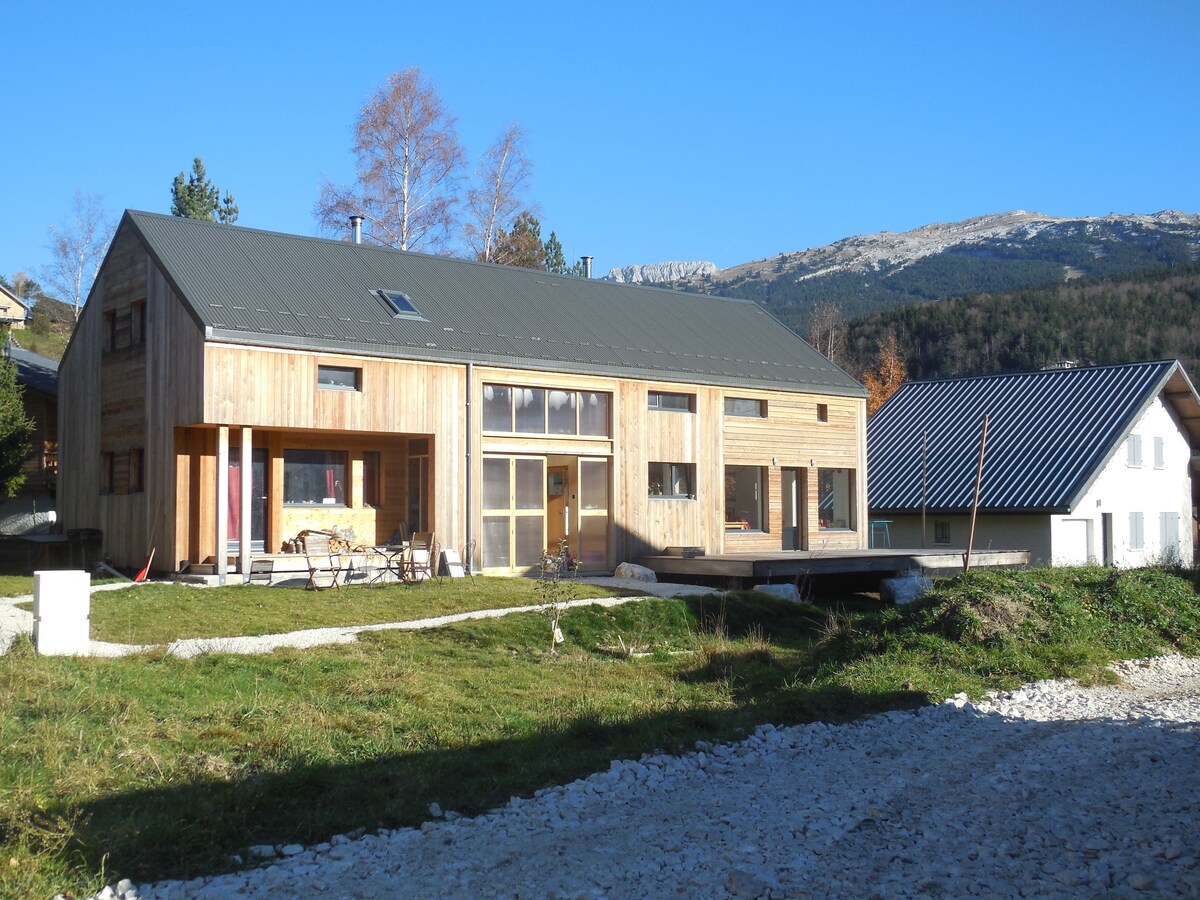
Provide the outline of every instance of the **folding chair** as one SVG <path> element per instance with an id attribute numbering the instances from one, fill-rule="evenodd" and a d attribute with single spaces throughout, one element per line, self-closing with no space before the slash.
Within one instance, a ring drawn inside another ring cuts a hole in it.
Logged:
<path id="1" fill-rule="evenodd" d="M 409 544 L 405 574 L 405 581 L 414 582 L 433 578 L 435 573 L 435 562 L 433 558 L 434 532 L 418 532 L 413 535 Z"/>
<path id="2" fill-rule="evenodd" d="M 330 550 L 331 535 L 320 532 L 308 532 L 303 537 L 306 558 L 309 570 L 308 588 L 319 591 L 323 587 L 317 583 L 317 574 L 330 575 L 332 587 L 340 589 L 338 578 L 342 570 L 341 555 Z"/>

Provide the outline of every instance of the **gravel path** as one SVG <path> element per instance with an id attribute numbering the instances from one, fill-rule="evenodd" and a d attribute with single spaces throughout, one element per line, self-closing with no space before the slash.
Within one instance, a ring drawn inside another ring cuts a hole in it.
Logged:
<path id="1" fill-rule="evenodd" d="M 269 653 L 281 648 L 300 648 L 355 642 L 360 633 L 387 630 L 422 630 L 468 620 L 492 618 L 544 609 L 540 604 L 517 607 L 481 610 L 415 620 L 358 626 L 345 626 L 309 629 L 270 635 L 181 639 L 165 646 L 168 653 L 185 659 L 211 653 L 246 654 Z M 712 588 L 670 583 L 650 583 L 624 578 L 589 576 L 578 580 L 589 584 L 630 589 L 643 592 L 637 596 L 571 600 L 562 604 L 564 608 L 594 605 L 612 607 L 652 596 L 665 597 L 712 593 Z M 32 634 L 33 613 L 17 608 L 17 603 L 32 602 L 32 595 L 0 598 L 0 655 L 6 654 L 16 636 Z M 156 646 L 107 642 L 92 640 L 88 655 L 95 657 L 117 657 L 145 651 Z M 125 584 L 95 585 L 91 590 L 137 589 Z M 189 589 L 204 590 L 199 585 Z"/>
<path id="2" fill-rule="evenodd" d="M 406 897 L 974 897 L 1200 896 L 1200 803 L 1200 660 L 1170 657 L 1120 664 L 1121 686 L 1082 688 L 1065 681 L 1042 682 L 971 705 L 964 696 L 913 712 L 894 712 L 844 726 L 762 727 L 739 745 L 699 745 L 692 754 L 613 762 L 609 770 L 467 820 L 436 808 L 426 825 L 317 845 L 251 848 L 250 855 L 272 859 L 258 869 L 191 881 L 107 889 L 107 896 L 151 898 Z"/>

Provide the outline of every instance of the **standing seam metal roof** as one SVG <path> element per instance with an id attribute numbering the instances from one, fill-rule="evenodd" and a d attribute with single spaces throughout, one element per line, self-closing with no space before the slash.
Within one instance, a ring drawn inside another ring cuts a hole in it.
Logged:
<path id="1" fill-rule="evenodd" d="M 528 368 L 863 397 L 863 387 L 753 302 L 604 282 L 311 237 L 295 236 L 129 210 L 125 219 L 135 227 L 176 291 L 214 340 L 446 362 L 474 362 Z M 401 291 L 411 298 L 421 317 L 394 317 L 375 290 Z"/>
<path id="2" fill-rule="evenodd" d="M 927 486 L 925 504 L 930 511 L 951 512 L 968 511 L 973 503 L 983 415 L 989 420 L 980 510 L 1068 513 L 1146 405 L 1164 388 L 1171 375 L 1180 375 L 1194 399 L 1195 393 L 1177 361 L 1167 361 L 1059 370 L 906 384 L 868 421 L 869 506 L 873 513 L 918 512 L 922 506 L 922 435 L 927 435 Z"/>

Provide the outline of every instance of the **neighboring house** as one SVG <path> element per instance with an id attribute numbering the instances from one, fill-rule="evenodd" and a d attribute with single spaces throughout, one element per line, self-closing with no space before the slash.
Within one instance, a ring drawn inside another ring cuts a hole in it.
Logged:
<path id="1" fill-rule="evenodd" d="M 29 312 L 29 304 L 0 284 L 0 326 L 6 326 L 11 329 L 24 329 L 26 318 Z"/>
<path id="2" fill-rule="evenodd" d="M 31 437 L 32 450 L 24 466 L 25 482 L 20 492 L 13 498 L 0 498 L 0 534 L 28 534 L 47 530 L 55 523 L 55 493 L 57 477 L 58 411 L 57 361 L 12 345 L 10 341 L 2 351 L 16 368 L 16 380 L 22 387 L 22 401 L 27 417 L 33 420 L 35 428 Z"/>
<path id="3" fill-rule="evenodd" d="M 106 553 L 119 565 L 139 565 L 152 546 L 159 571 L 235 552 L 243 569 L 250 551 L 275 551 L 304 529 L 351 529 L 358 544 L 386 543 L 397 528 L 434 531 L 444 548 L 476 543 L 474 566 L 496 574 L 528 571 L 564 536 L 582 566 L 599 571 L 670 546 L 697 546 L 708 552 L 818 547 L 857 548 L 865 544 L 865 390 L 752 302 L 630 286 L 138 212 L 125 212 L 61 365 L 60 513 L 67 528 L 102 528 Z"/>
<path id="4" fill-rule="evenodd" d="M 1200 397 L 1178 361 L 1163 361 L 905 384 L 868 422 L 871 518 L 889 521 L 893 546 L 967 547 L 984 415 L 989 418 L 974 545 L 975 549 L 1028 549 L 1034 562 L 1060 565 L 1098 563 L 1131 567 L 1168 559 L 1190 564 L 1194 556 L 1192 524 L 1196 499 L 1191 460 L 1200 443 Z"/>

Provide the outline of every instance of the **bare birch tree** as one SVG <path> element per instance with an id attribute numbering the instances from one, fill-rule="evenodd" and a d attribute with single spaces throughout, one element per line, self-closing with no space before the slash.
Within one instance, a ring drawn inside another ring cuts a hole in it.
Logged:
<path id="1" fill-rule="evenodd" d="M 511 230 L 518 213 L 526 208 L 522 201 L 522 194 L 531 177 L 532 168 L 525 151 L 526 136 L 520 125 L 514 121 L 484 154 L 476 171 L 476 182 L 468 191 L 466 199 L 467 214 L 464 230 L 468 244 L 478 260 L 486 262 L 496 261 L 494 254 L 497 236 L 502 232 Z"/>
<path id="2" fill-rule="evenodd" d="M 837 363 L 839 357 L 844 349 L 846 337 L 846 328 L 843 321 L 840 307 L 837 303 L 830 301 L 816 303 L 811 314 L 808 340 L 814 347 L 831 361 Z"/>
<path id="3" fill-rule="evenodd" d="M 71 212 L 61 225 L 50 227 L 48 248 L 51 252 L 51 262 L 40 270 L 41 280 L 57 299 L 71 304 L 76 322 L 115 231 L 115 223 L 103 204 L 102 198 L 95 194 L 83 194 L 77 189 L 73 198 Z"/>
<path id="4" fill-rule="evenodd" d="M 357 181 L 349 187 L 324 182 L 314 212 L 322 230 L 328 233 L 345 233 L 349 215 L 362 215 L 368 224 L 363 240 L 404 250 L 442 250 L 454 235 L 458 188 L 466 158 L 455 131 L 456 118 L 446 110 L 433 84 L 424 79 L 416 66 L 392 74 L 361 109 L 354 128 Z"/>

